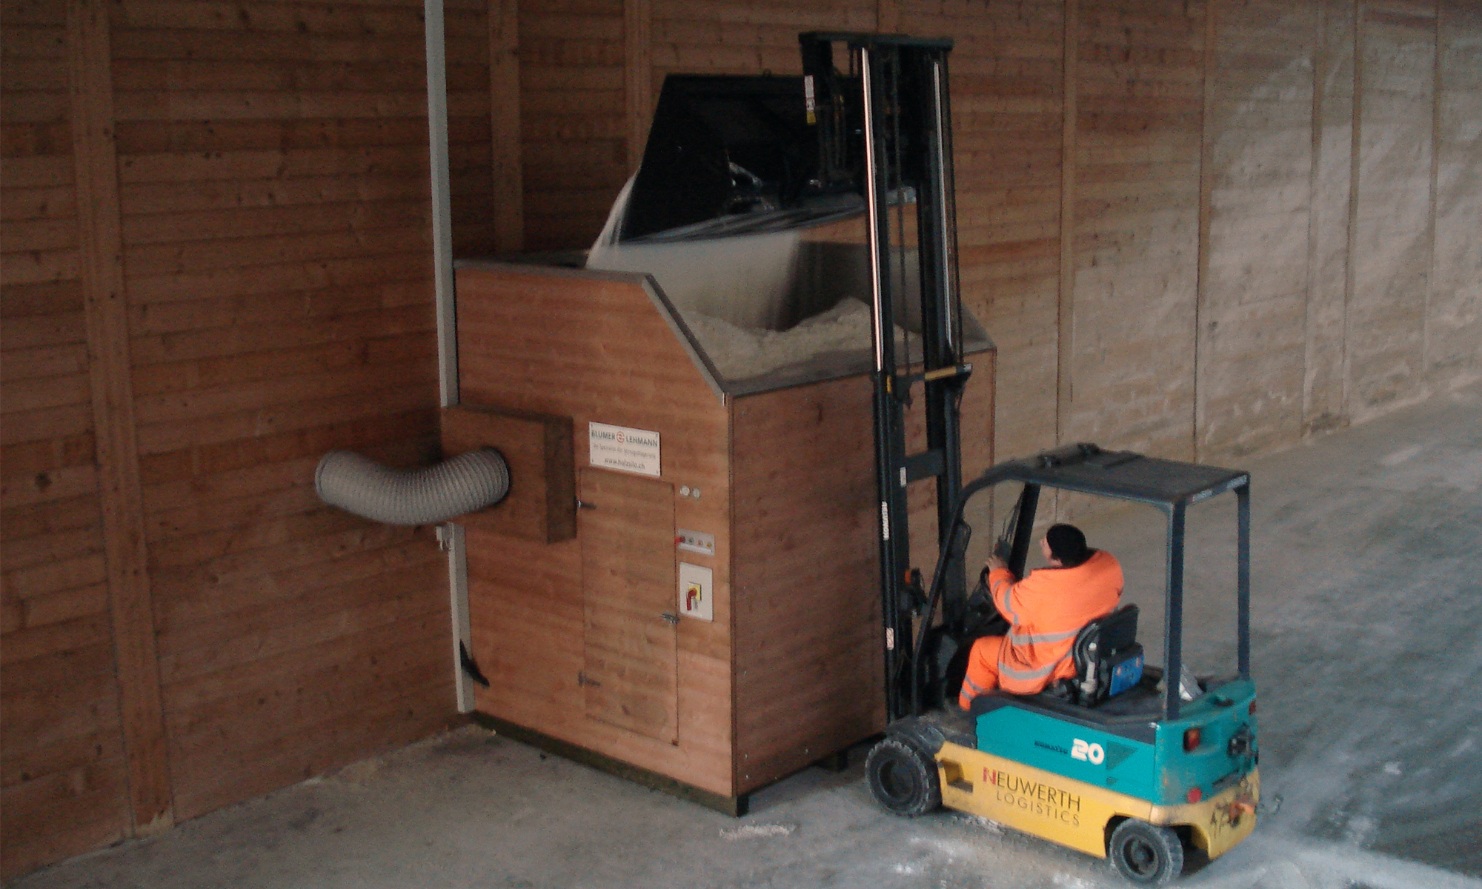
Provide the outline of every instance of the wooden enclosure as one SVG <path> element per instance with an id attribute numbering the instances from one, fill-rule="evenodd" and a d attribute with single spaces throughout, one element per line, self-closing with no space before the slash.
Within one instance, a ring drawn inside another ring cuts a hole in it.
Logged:
<path id="1" fill-rule="evenodd" d="M 645 276 L 467 262 L 457 272 L 460 399 L 464 407 L 488 407 L 571 419 L 578 511 L 575 539 L 546 542 L 492 527 L 476 514 L 467 528 L 472 654 L 492 686 L 477 691 L 477 711 L 512 726 L 688 786 L 716 804 L 735 806 L 739 797 L 884 729 L 884 703 L 870 377 L 860 372 L 733 397 L 710 374 L 668 302 Z M 965 471 L 981 471 L 991 460 L 992 352 L 980 351 L 963 397 Z M 654 462 L 634 471 L 610 468 L 589 449 L 594 422 L 654 436 Z M 928 553 L 936 525 L 930 481 L 913 501 L 913 537 Z M 709 572 L 709 615 L 695 617 L 684 610 L 686 565 Z M 710 540 L 698 549 L 677 544 L 698 534 Z M 512 492 L 526 481 L 512 466 Z"/>
<path id="2" fill-rule="evenodd" d="M 348 447 L 400 466 L 433 459 L 439 436 L 424 0 L 0 0 L 0 879 L 233 804 L 435 732 L 455 718 L 446 567 L 430 529 L 382 529 L 325 508 L 312 495 L 313 465 L 326 450 Z M 848 28 L 949 36 L 963 294 L 998 346 L 993 452 L 1005 458 L 1078 438 L 1211 461 L 1280 448 L 1482 376 L 1482 11 L 1474 0 L 820 0 L 814 3 L 677 0 L 444 0 L 453 251 L 460 257 L 590 245 L 640 151 L 665 73 L 798 73 L 797 32 Z M 714 725 L 708 763 L 767 743 L 729 728 L 729 708 L 762 708 L 772 691 L 763 683 L 676 705 L 680 744 L 692 715 Z M 722 641 L 677 634 L 675 659 L 695 676 L 759 645 L 743 623 Z M 548 564 L 518 564 L 497 546 L 480 548 L 483 569 L 528 572 L 570 628 L 583 620 Z M 731 539 L 728 566 L 760 545 L 804 546 L 782 526 L 769 539 Z M 706 434 L 762 434 L 731 419 L 740 399 L 707 421 Z M 503 605 L 528 627 L 555 620 L 539 601 Z M 674 503 L 679 526 L 713 506 L 703 497 Z M 735 479 L 771 467 L 726 463 Z"/>

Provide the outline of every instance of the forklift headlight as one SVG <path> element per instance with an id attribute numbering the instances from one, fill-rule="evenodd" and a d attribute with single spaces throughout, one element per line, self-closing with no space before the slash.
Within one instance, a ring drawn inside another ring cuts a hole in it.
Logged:
<path id="1" fill-rule="evenodd" d="M 1198 748 L 1202 740 L 1202 727 L 1193 727 L 1186 730 L 1183 735 L 1183 748 L 1186 752 L 1190 752 Z"/>

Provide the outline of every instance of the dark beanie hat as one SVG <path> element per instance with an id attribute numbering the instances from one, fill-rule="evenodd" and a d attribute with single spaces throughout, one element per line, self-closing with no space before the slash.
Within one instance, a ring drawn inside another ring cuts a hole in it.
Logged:
<path id="1" fill-rule="evenodd" d="M 1052 554 L 1064 567 L 1074 567 L 1084 562 L 1090 555 L 1083 532 L 1074 526 L 1067 524 L 1056 524 L 1047 529 L 1046 538 Z"/>

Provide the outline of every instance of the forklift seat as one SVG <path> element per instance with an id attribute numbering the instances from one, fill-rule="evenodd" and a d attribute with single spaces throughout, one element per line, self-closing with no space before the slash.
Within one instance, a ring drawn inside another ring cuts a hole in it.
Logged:
<path id="1" fill-rule="evenodd" d="M 1135 686 L 1142 678 L 1144 662 L 1143 647 L 1135 641 L 1139 606 L 1130 603 L 1120 607 L 1107 616 L 1090 622 L 1079 632 L 1073 644 L 1072 654 L 1077 676 L 1062 681 L 1060 690 L 1072 701 L 1082 706 L 1092 707 Z"/>

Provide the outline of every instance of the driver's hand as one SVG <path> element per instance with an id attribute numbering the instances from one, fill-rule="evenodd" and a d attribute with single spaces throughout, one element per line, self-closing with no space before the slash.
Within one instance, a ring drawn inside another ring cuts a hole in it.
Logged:
<path id="1" fill-rule="evenodd" d="M 1001 568 L 1006 568 L 1006 562 L 996 554 L 992 554 L 988 556 L 985 564 L 989 570 L 993 570 Z"/>

